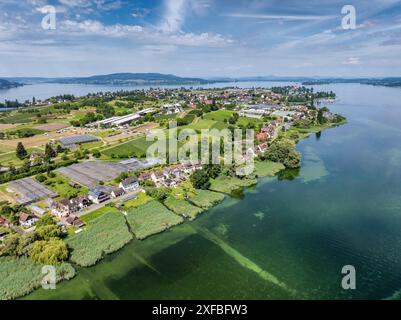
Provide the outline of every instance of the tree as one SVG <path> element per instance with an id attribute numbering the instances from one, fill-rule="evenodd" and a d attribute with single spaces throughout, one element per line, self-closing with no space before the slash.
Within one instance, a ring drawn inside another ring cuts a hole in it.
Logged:
<path id="1" fill-rule="evenodd" d="M 45 149 L 45 157 L 46 159 L 50 159 L 56 157 L 57 155 L 56 151 L 54 149 L 50 144 L 46 144 Z"/>
<path id="2" fill-rule="evenodd" d="M 49 214 L 44 214 L 41 219 L 37 221 L 36 225 L 36 229 L 37 228 L 50 225 L 54 225 L 56 224 L 54 218 Z"/>
<path id="3" fill-rule="evenodd" d="M 317 121 L 319 124 L 323 124 L 325 121 L 324 114 L 323 116 L 324 111 L 322 107 L 321 109 L 318 110 L 317 117 Z"/>
<path id="4" fill-rule="evenodd" d="M 38 174 L 35 178 L 38 182 L 42 183 L 47 180 L 46 176 L 43 174 Z"/>
<path id="5" fill-rule="evenodd" d="M 197 189 L 201 189 L 206 190 L 210 187 L 211 183 L 210 182 L 210 178 L 207 171 L 205 170 L 200 170 L 196 171 L 192 174 L 190 179 L 193 186 Z"/>
<path id="6" fill-rule="evenodd" d="M 52 238 L 59 238 L 61 235 L 61 230 L 59 226 L 55 225 L 44 225 L 46 226 L 37 227 L 35 230 L 35 235 L 38 239 L 43 240 L 49 240 Z"/>
<path id="7" fill-rule="evenodd" d="M 16 149 L 16 156 L 21 160 L 23 160 L 27 155 L 28 154 L 23 144 L 21 143 L 23 142 L 19 142 Z"/>
<path id="8" fill-rule="evenodd" d="M 61 263 L 66 260 L 67 260 L 68 256 L 68 250 L 66 244 L 61 239 L 53 238 L 53 239 L 37 241 L 32 244 L 29 250 L 29 255 L 33 261 L 44 264 L 49 265 L 56 265 Z"/>
<path id="9" fill-rule="evenodd" d="M 271 161 L 276 162 L 282 163 L 286 168 L 296 168 L 300 167 L 300 161 L 301 157 L 299 152 L 295 149 L 295 145 L 292 141 L 285 139 L 281 140 L 276 140 L 268 149 L 265 154 L 265 158 Z"/>
<path id="10" fill-rule="evenodd" d="M 4 244 L 1 248 L 0 252 L 0 256 L 15 256 L 17 253 L 17 251 L 20 239 L 21 236 L 17 234 L 14 234 L 9 236 L 4 240 Z"/>
<path id="11" fill-rule="evenodd" d="M 165 188 L 148 187 L 146 189 L 145 187 L 146 194 L 160 201 L 164 200 L 168 197 L 169 193 L 169 189 L 164 187 Z"/>

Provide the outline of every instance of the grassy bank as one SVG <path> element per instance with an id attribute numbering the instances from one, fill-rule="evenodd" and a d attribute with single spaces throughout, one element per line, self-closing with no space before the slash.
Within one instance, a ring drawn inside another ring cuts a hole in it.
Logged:
<path id="1" fill-rule="evenodd" d="M 242 188 L 251 186 L 257 183 L 257 180 L 254 178 L 247 178 L 245 177 L 241 179 L 237 177 L 220 176 L 215 179 L 212 179 L 211 182 L 210 190 L 228 194 L 230 194 L 234 191 Z"/>
<path id="2" fill-rule="evenodd" d="M 199 207 L 206 210 L 212 207 L 223 200 L 224 199 L 224 195 L 223 194 L 207 190 L 195 190 L 196 194 L 192 196 L 189 198 L 192 203 L 198 207 Z"/>

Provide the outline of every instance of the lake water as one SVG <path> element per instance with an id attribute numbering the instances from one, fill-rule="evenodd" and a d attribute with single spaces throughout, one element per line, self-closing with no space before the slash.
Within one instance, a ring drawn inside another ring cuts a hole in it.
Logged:
<path id="1" fill-rule="evenodd" d="M 314 135 L 297 145 L 303 156 L 303 165 L 298 176 L 292 180 L 262 179 L 256 187 L 246 190 L 243 199 L 229 198 L 193 222 L 189 222 L 143 241 L 134 241 L 118 252 L 109 256 L 96 266 L 84 269 L 79 268 L 77 277 L 70 281 L 59 284 L 56 290 L 39 290 L 28 296 L 29 299 L 294 299 L 361 299 L 399 298 L 401 291 L 401 89 L 347 84 L 317 87 L 335 91 L 340 99 L 329 108 L 346 116 L 349 121 L 347 125 L 324 131 L 320 137 Z M 356 290 L 343 290 L 341 286 L 341 270 L 344 265 L 353 265 L 356 269 Z"/>

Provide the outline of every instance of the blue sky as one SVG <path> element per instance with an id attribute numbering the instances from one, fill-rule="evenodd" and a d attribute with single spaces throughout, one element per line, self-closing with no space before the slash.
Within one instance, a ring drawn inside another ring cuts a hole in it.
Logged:
<path id="1" fill-rule="evenodd" d="M 199 77 L 272 75 L 293 76 L 401 76 L 401 1 L 397 0 L 301 0 L 103 0 L 0 0 L 0 76 L 79 76 L 120 72 L 157 72 Z M 356 30 L 341 29 L 342 7 L 348 4 L 356 8 Z M 56 7 L 56 30 L 42 30 L 41 23 L 44 16 L 40 9 L 47 4 Z"/>

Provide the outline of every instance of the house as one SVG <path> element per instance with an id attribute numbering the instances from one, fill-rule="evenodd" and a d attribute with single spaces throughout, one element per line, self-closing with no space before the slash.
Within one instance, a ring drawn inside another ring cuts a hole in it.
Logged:
<path id="1" fill-rule="evenodd" d="M 265 143 L 260 144 L 256 146 L 255 151 L 257 153 L 263 153 L 267 150 L 268 146 L 268 145 L 265 141 Z"/>
<path id="2" fill-rule="evenodd" d="M 262 142 L 266 142 L 269 138 L 269 134 L 266 132 L 258 132 L 260 133 L 256 134 L 256 137 L 257 141 Z"/>
<path id="3" fill-rule="evenodd" d="M 166 177 L 165 176 L 163 172 L 164 171 L 156 171 L 158 172 L 153 172 L 152 175 L 152 179 L 155 184 L 162 183 Z"/>
<path id="4" fill-rule="evenodd" d="M 33 226 L 39 219 L 39 218 L 34 215 L 25 213 L 20 213 L 19 218 L 19 223 L 22 227 L 26 227 L 28 228 Z"/>
<path id="5" fill-rule="evenodd" d="M 140 181 L 151 180 L 152 178 L 152 173 L 148 172 L 143 172 L 145 173 L 141 173 L 138 179 Z"/>
<path id="6" fill-rule="evenodd" d="M 9 227 L 10 225 L 10 224 L 5 218 L 1 217 L 0 218 L 0 227 Z"/>
<path id="7" fill-rule="evenodd" d="M 75 227 L 80 228 L 84 226 L 86 224 L 76 216 L 75 215 L 71 215 L 65 220 L 67 224 L 71 225 Z"/>
<path id="8" fill-rule="evenodd" d="M 97 204 L 103 203 L 104 202 L 111 199 L 110 198 L 110 197 L 106 190 L 100 186 L 90 190 L 88 196 L 91 201 Z"/>
<path id="9" fill-rule="evenodd" d="M 121 196 L 125 194 L 125 193 L 124 189 L 120 188 L 116 188 L 118 187 L 114 188 L 113 189 L 111 193 L 111 196 L 114 198 L 120 197 Z"/>
<path id="10" fill-rule="evenodd" d="M 134 190 L 139 188 L 139 185 L 138 178 L 133 176 L 134 177 L 129 177 L 124 180 L 120 182 L 119 187 L 125 192 L 134 191 Z"/>
<path id="11" fill-rule="evenodd" d="M 172 187 L 176 185 L 176 181 L 175 181 L 172 179 L 168 178 L 164 180 L 163 184 L 167 187 Z"/>
<path id="12" fill-rule="evenodd" d="M 87 207 L 91 204 L 91 201 L 88 196 L 80 196 L 75 198 L 69 199 L 65 199 L 55 202 L 52 203 L 51 208 L 51 212 L 55 215 L 61 218 L 62 217 L 67 217 L 72 214 L 77 212 Z"/>

